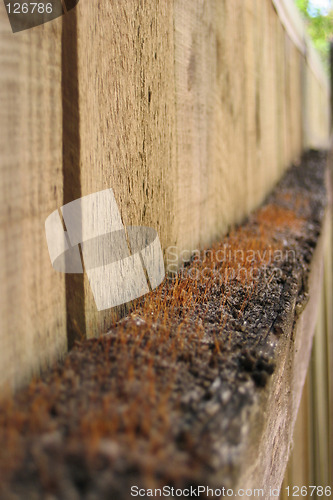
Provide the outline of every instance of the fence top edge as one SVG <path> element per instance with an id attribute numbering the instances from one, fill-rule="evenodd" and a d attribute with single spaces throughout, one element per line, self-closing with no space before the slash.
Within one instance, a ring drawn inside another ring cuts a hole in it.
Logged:
<path id="1" fill-rule="evenodd" d="M 329 80 L 319 56 L 312 42 L 307 34 L 305 24 L 300 13 L 292 0 L 271 0 L 275 8 L 279 18 L 291 40 L 298 49 L 305 57 L 311 70 L 321 84 L 329 91 Z"/>

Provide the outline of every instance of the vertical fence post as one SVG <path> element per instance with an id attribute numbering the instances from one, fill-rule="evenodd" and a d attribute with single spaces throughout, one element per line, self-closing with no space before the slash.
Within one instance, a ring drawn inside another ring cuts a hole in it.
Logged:
<path id="1" fill-rule="evenodd" d="M 330 112 L 331 122 L 330 121 L 331 128 L 331 132 L 333 129 L 333 38 L 331 38 L 330 41 L 330 106 Z"/>

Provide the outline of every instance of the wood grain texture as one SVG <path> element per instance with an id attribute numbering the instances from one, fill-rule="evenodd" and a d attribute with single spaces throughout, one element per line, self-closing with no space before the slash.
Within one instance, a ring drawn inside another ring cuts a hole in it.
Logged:
<path id="1" fill-rule="evenodd" d="M 0 388 L 9 390 L 62 354 L 66 348 L 64 276 L 54 272 L 51 266 L 46 243 L 44 226 L 46 217 L 62 202 L 62 133 L 61 94 L 61 19 L 28 31 L 15 34 L 11 31 L 4 5 L 0 4 L 0 149 L 1 153 L 0 176 L 0 314 L 1 321 L 0 336 Z"/>
<path id="2" fill-rule="evenodd" d="M 303 72 L 302 76 L 303 96 L 302 108 L 303 112 L 303 118 L 304 138 L 303 143 L 306 148 L 329 148 L 330 144 L 328 131 L 330 127 L 330 119 L 329 92 L 327 86 L 321 81 L 315 78 L 313 71 L 308 61 L 303 62 Z"/>
<path id="3" fill-rule="evenodd" d="M 125 225 L 145 225 L 154 227 L 158 232 L 164 249 L 174 239 L 177 212 L 174 188 L 176 181 L 176 136 L 175 123 L 173 13 L 172 3 L 164 1 L 152 2 L 115 2 L 107 0 L 99 3 L 81 2 L 72 14 L 77 18 L 78 41 L 77 46 L 78 56 L 79 108 L 80 126 L 80 178 L 73 182 L 80 182 L 82 196 L 107 188 L 113 189 Z M 97 313 L 88 281 L 85 281 L 85 304 L 87 336 L 96 335 L 107 329 L 112 320 L 112 311 Z M 83 310 L 73 308 L 71 314 L 79 317 Z"/>
<path id="4" fill-rule="evenodd" d="M 178 193 L 177 241 L 180 253 L 184 248 L 190 250 L 207 245 L 232 225 L 241 221 L 249 212 L 259 205 L 281 176 L 286 167 L 297 159 L 303 147 L 301 55 L 284 29 L 271 1 L 193 1 L 190 6 L 183 0 L 175 0 L 175 60 L 177 139 L 178 186 L 174 188 Z"/>

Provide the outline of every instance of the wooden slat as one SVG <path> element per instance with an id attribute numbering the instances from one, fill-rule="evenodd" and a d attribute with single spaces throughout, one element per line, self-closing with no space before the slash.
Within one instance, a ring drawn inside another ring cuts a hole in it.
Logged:
<path id="1" fill-rule="evenodd" d="M 302 108 L 303 112 L 304 134 L 303 145 L 308 148 L 330 148 L 328 129 L 329 130 L 330 124 L 329 92 L 325 84 L 324 84 L 314 76 L 313 70 L 308 62 L 303 62 L 302 85 L 303 83 L 303 97 Z"/>
<path id="2" fill-rule="evenodd" d="M 64 276 L 54 272 L 51 266 L 46 243 L 44 226 L 46 218 L 62 201 L 62 133 L 61 90 L 61 19 L 27 31 L 12 34 L 3 1 L 0 6 L 0 156 L 0 311 L 1 324 L 0 335 L 0 389 L 11 388 L 22 382 L 25 378 L 63 353 L 66 345 Z"/>
<path id="3" fill-rule="evenodd" d="M 109 187 L 113 189 L 125 225 L 144 225 L 154 227 L 158 232 L 164 249 L 175 239 L 174 232 L 179 223 L 174 190 L 177 175 L 175 156 L 176 141 L 175 124 L 173 15 L 172 3 L 164 1 L 144 2 L 131 1 L 117 2 L 106 0 L 102 2 L 80 2 L 65 22 L 70 22 L 70 16 L 75 16 L 77 25 L 78 94 L 80 143 L 80 172 L 72 175 L 72 182 L 81 185 L 75 189 L 83 196 Z M 112 311 L 97 312 L 87 279 L 84 284 L 85 292 L 86 336 L 96 335 L 106 330 L 112 321 Z M 68 310 L 73 319 L 80 318 L 83 312 L 79 301 Z M 77 128 L 77 117 L 74 116 L 72 125 Z"/>
<path id="4" fill-rule="evenodd" d="M 280 177 L 287 166 L 298 157 L 302 149 L 301 80 L 301 55 L 293 45 L 285 31 L 271 1 L 246 0 L 241 2 L 215 1 L 208 2 L 194 1 L 190 6 L 183 0 L 177 0 L 175 4 L 175 62 L 177 118 L 178 204 L 180 214 L 178 233 L 179 248 L 195 249 L 198 245 L 208 245 L 217 234 L 225 231 L 231 225 L 242 220 L 254 207 L 258 206 Z"/>

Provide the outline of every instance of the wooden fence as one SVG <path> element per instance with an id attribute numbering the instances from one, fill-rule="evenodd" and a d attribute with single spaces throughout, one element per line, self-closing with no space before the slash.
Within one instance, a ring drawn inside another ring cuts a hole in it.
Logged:
<path id="1" fill-rule="evenodd" d="M 290 0 L 201 0 L 91 1 L 81 0 L 75 9 L 53 21 L 27 31 L 12 34 L 4 5 L 0 4 L 0 170 L 1 237 L 0 252 L 1 271 L 0 288 L 0 385 L 1 389 L 16 387 L 41 368 L 64 355 L 72 338 L 95 336 L 107 330 L 112 320 L 111 311 L 97 312 L 86 276 L 59 274 L 52 269 L 47 249 L 44 226 L 47 216 L 63 204 L 90 193 L 112 187 L 125 224 L 152 226 L 158 231 L 167 260 L 169 246 L 176 246 L 179 252 L 209 245 L 261 203 L 291 162 L 297 159 L 305 147 L 327 147 L 329 122 L 328 83 L 315 54 L 304 36 L 304 30 Z"/>

